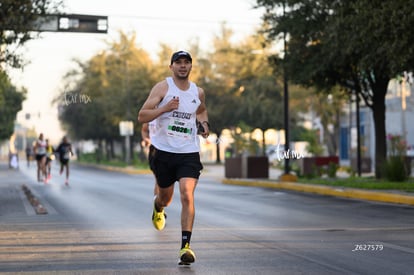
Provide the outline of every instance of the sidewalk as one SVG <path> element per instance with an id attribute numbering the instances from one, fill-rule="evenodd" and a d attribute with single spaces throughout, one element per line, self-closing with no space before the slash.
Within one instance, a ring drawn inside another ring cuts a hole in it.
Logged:
<path id="1" fill-rule="evenodd" d="M 18 170 L 13 169 L 9 169 L 8 165 L 4 162 L 0 162 L 0 221 L 4 218 L 17 216 L 20 215 L 35 215 L 35 211 L 29 202 L 22 188 L 24 184 L 28 183 L 28 179 Z"/>

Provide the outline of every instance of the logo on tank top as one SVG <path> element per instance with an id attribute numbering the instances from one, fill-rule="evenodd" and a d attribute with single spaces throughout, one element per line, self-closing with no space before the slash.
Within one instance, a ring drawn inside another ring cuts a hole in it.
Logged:
<path id="1" fill-rule="evenodd" d="M 191 113 L 182 112 L 174 111 L 173 110 L 172 117 L 175 118 L 190 119 L 191 117 Z"/>

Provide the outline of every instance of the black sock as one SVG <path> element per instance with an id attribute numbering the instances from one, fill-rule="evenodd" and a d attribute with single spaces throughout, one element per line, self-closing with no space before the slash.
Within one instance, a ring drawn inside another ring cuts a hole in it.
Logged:
<path id="1" fill-rule="evenodd" d="M 188 231 L 182 231 L 182 241 L 181 248 L 184 248 L 188 242 L 189 245 L 191 238 L 191 236 L 192 232 Z"/>
<path id="2" fill-rule="evenodd" d="M 154 206 L 157 212 L 161 212 L 163 209 L 164 208 L 160 208 L 157 204 L 155 200 L 154 201 Z"/>

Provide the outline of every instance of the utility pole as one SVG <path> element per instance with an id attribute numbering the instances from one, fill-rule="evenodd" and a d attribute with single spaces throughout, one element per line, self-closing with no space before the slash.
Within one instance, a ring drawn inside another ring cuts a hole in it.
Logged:
<path id="1" fill-rule="evenodd" d="M 284 117 L 285 139 L 284 151 L 289 153 L 289 145 L 290 141 L 289 136 L 289 103 L 288 82 L 288 78 L 286 66 L 286 58 L 287 46 L 286 37 L 286 33 L 285 31 L 283 36 L 284 44 L 284 56 L 283 69 L 284 97 Z M 290 163 L 289 156 L 285 156 L 284 161 L 284 173 L 289 175 L 290 171 Z M 283 5 L 283 9 L 285 8 Z"/>
<path id="2" fill-rule="evenodd" d="M 406 93 L 407 95 L 406 86 L 406 74 L 405 72 L 402 78 L 401 87 L 401 121 L 402 137 L 405 139 L 403 140 L 407 140 L 406 120 Z"/>
<path id="3" fill-rule="evenodd" d="M 287 153 L 290 152 L 289 147 L 290 142 L 289 131 L 290 126 L 289 125 L 289 95 L 288 84 L 287 61 L 287 31 L 284 29 L 283 34 L 284 51 L 283 62 L 283 73 L 284 95 L 284 121 L 285 135 L 285 139 L 284 152 L 285 150 L 284 159 L 284 174 L 280 178 L 281 181 L 297 181 L 297 177 L 291 174 L 290 173 L 290 154 Z M 283 1 L 283 18 L 285 15 L 285 4 Z"/>
<path id="4" fill-rule="evenodd" d="M 361 128 L 360 123 L 360 102 L 359 95 L 356 91 L 356 119 L 357 137 L 357 172 L 359 177 L 361 177 L 361 142 L 360 132 Z"/>

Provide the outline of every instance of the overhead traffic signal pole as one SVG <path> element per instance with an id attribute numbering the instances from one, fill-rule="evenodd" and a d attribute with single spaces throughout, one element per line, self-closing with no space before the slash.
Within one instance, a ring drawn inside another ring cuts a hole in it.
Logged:
<path id="1" fill-rule="evenodd" d="M 93 33 L 107 33 L 108 29 L 108 16 L 85 15 L 83 14 L 52 14 L 41 17 L 33 23 L 33 30 L 36 31 L 46 32 L 44 31 L 53 32 L 70 32 Z"/>

